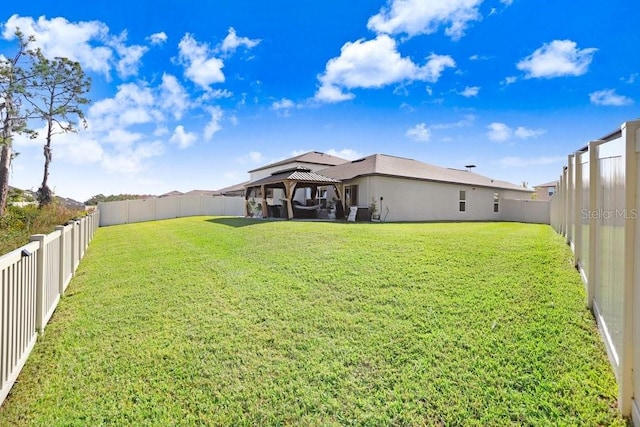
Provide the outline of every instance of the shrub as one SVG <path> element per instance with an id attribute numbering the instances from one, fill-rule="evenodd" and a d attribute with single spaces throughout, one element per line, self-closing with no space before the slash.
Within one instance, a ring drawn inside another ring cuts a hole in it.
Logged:
<path id="1" fill-rule="evenodd" d="M 32 234 L 47 234 L 55 230 L 55 226 L 67 223 L 70 219 L 86 215 L 83 210 L 75 210 L 56 203 L 53 203 L 45 207 L 41 208 L 34 206 L 16 207 L 18 206 L 8 206 L 6 210 L 5 216 L 0 218 L 0 255 L 5 254 L 19 247 L 28 243 L 29 239 Z"/>

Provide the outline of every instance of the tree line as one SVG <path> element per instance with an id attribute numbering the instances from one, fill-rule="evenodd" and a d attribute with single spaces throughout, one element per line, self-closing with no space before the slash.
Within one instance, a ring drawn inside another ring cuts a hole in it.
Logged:
<path id="1" fill-rule="evenodd" d="M 4 216 L 9 196 L 9 182 L 11 163 L 18 154 L 13 149 L 13 137 L 22 133 L 32 139 L 43 139 L 44 166 L 42 183 L 36 193 L 40 206 L 45 206 L 53 201 L 53 193 L 48 185 L 49 169 L 52 159 L 52 141 L 54 136 L 61 133 L 76 132 L 79 120 L 82 126 L 87 126 L 82 107 L 91 102 L 83 96 L 91 89 L 91 79 L 85 75 L 80 63 L 63 57 L 47 58 L 39 48 L 31 48 L 35 43 L 34 36 L 26 37 L 18 28 L 15 33 L 18 43 L 17 50 L 11 58 L 0 55 L 0 217 Z M 45 123 L 42 136 L 34 129 L 34 125 Z"/>
<path id="2" fill-rule="evenodd" d="M 96 205 L 100 202 L 123 201 L 129 200 L 144 199 L 149 198 L 155 196 L 146 195 L 124 194 L 112 195 L 106 196 L 102 194 L 98 194 L 85 201 L 84 204 L 90 206 Z"/>

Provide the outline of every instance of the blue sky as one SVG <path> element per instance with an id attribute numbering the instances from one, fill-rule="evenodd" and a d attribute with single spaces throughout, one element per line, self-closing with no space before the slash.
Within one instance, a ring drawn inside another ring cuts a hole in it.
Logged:
<path id="1" fill-rule="evenodd" d="M 0 5 L 0 53 L 10 57 L 15 51 L 14 27 L 34 36 L 46 55 L 67 57 L 79 61 L 92 80 L 91 105 L 86 108 L 88 128 L 75 134 L 55 136 L 50 185 L 58 195 L 84 200 L 96 194 L 161 194 L 172 190 L 217 189 L 247 180 L 250 169 L 313 149 L 352 159 L 379 152 L 459 169 L 472 162 L 480 174 L 517 183 L 538 184 L 557 179 L 569 153 L 619 127 L 624 121 L 639 118 L 640 86 L 640 33 L 630 21 L 635 12 L 630 1 L 602 1 L 538 0 L 326 0 L 322 2 L 219 0 L 77 2 L 69 0 L 47 1 L 41 0 Z M 36 190 L 42 178 L 42 141 L 17 137 L 11 185 Z"/>

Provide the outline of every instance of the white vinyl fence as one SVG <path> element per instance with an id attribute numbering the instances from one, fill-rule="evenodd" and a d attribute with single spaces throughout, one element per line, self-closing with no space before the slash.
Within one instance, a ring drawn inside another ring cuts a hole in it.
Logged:
<path id="1" fill-rule="evenodd" d="M 0 257 L 0 275 L 1 279 L 0 298 L 0 405 L 4 401 L 29 355 L 36 341 L 38 333 L 43 333 L 44 329 L 66 289 L 98 227 L 100 213 L 98 211 L 64 226 L 58 226 L 54 232 L 47 235 L 32 235 L 30 243 L 7 254 Z"/>
<path id="2" fill-rule="evenodd" d="M 104 226 L 182 217 L 204 215 L 227 216 L 244 216 L 245 197 L 205 196 L 177 196 L 171 197 L 155 198 L 99 203 L 98 208 L 101 213 L 100 220 L 100 226 Z"/>
<path id="3" fill-rule="evenodd" d="M 618 403 L 623 416 L 632 415 L 635 425 L 640 424 L 640 227 L 637 227 L 640 204 L 638 174 L 640 162 L 640 121 L 624 122 L 620 130 L 603 140 L 592 141 L 582 149 L 568 156 L 568 162 L 561 176 L 558 191 L 551 201 L 551 224 L 557 232 L 565 236 L 574 253 L 574 259 L 585 285 L 588 307 L 592 309 L 608 353 L 619 387 Z"/>
<path id="4" fill-rule="evenodd" d="M 508 221 L 528 223 L 550 224 L 550 205 L 549 201 L 521 199 L 502 199 L 502 221 Z"/>

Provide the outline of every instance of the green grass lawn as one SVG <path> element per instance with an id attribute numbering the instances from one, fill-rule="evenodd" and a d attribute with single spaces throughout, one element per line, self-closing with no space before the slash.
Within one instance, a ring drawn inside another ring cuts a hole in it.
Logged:
<path id="1" fill-rule="evenodd" d="M 383 224 L 351 224 L 194 217 L 100 228 L 65 296 L 0 412 L 1 425 L 467 425 L 625 425 L 616 410 L 616 385 L 592 317 L 584 305 L 584 287 L 571 263 L 569 249 L 549 226 L 509 223 Z"/>

